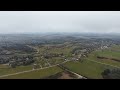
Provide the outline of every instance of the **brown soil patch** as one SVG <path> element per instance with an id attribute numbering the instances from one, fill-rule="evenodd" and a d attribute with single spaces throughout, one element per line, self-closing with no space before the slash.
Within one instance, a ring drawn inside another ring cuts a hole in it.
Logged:
<path id="1" fill-rule="evenodd" d="M 70 74 L 66 72 L 62 72 L 61 76 L 57 79 L 74 79 L 74 78 L 70 76 Z"/>
<path id="2" fill-rule="evenodd" d="M 111 60 L 115 61 L 120 62 L 120 60 L 118 59 L 113 58 L 109 58 L 105 57 L 97 56 L 98 59 L 104 59 Z"/>

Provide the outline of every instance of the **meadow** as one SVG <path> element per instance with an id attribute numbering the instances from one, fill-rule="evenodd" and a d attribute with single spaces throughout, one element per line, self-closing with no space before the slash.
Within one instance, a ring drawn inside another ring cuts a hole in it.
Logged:
<path id="1" fill-rule="evenodd" d="M 15 75 L 8 76 L 0 78 L 1 79 L 39 79 L 50 76 L 56 74 L 63 71 L 61 70 L 63 69 L 58 68 L 60 67 L 54 66 L 56 67 L 52 67 L 45 69 L 37 70 L 29 72 L 19 74 Z"/>

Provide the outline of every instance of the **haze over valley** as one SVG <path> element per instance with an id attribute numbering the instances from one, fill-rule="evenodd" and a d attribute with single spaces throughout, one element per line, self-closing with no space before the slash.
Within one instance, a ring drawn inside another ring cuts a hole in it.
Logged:
<path id="1" fill-rule="evenodd" d="M 118 11 L 60 11 L 4 11 L 0 11 L 0 79 L 120 79 L 120 22 L 119 24 L 120 18 L 120 12 Z"/>

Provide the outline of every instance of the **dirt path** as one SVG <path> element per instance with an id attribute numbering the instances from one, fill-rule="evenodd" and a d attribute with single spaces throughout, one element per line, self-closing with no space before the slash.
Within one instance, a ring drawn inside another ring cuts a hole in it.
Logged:
<path id="1" fill-rule="evenodd" d="M 67 69 L 65 70 L 71 73 L 72 73 L 78 77 L 78 79 L 88 79 L 79 74 L 74 72 Z"/>
<path id="2" fill-rule="evenodd" d="M 88 60 L 94 62 L 105 65 L 111 66 L 116 68 L 120 68 L 120 67 L 113 65 L 100 62 L 92 60 Z"/>
<path id="3" fill-rule="evenodd" d="M 65 61 L 61 63 L 47 67 L 36 69 L 29 70 L 16 73 L 4 75 L 0 76 L 0 78 L 10 76 L 19 74 L 29 72 L 40 70 L 50 68 L 50 67 L 54 67 L 60 64 L 67 63 L 65 62 L 71 61 L 69 60 L 67 61 Z"/>

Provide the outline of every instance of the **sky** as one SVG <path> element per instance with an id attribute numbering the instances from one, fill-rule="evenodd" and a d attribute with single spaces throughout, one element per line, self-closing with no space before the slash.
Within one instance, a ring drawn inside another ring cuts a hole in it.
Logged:
<path id="1" fill-rule="evenodd" d="M 120 11 L 0 11 L 0 33 L 34 33 L 51 32 L 81 32 L 79 33 L 87 32 L 104 33 L 120 33 Z"/>

